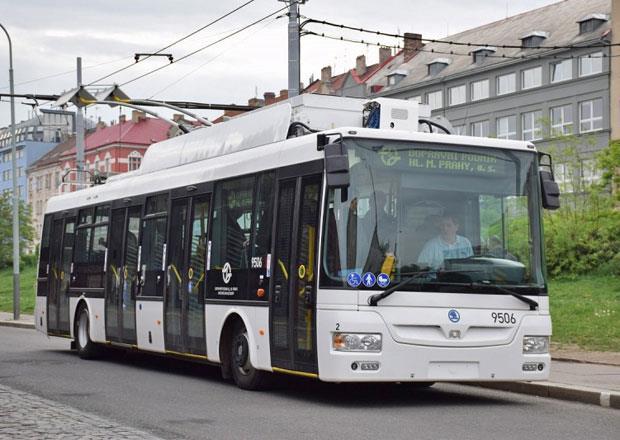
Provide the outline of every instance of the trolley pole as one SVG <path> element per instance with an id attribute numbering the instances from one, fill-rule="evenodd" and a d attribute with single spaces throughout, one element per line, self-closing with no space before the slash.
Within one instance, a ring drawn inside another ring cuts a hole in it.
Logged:
<path id="1" fill-rule="evenodd" d="M 288 96 L 291 97 L 299 95 L 300 77 L 300 48 L 299 15 L 299 4 L 303 4 L 307 0 L 291 0 L 289 4 L 288 43 Z"/>
<path id="2" fill-rule="evenodd" d="M 12 166 L 13 216 L 13 311 L 13 320 L 19 320 L 20 316 L 20 281 L 19 276 L 20 270 L 19 217 L 19 198 L 17 180 L 17 154 L 15 130 L 14 82 L 13 71 L 12 43 L 8 31 L 1 23 L 0 26 L 5 33 L 7 37 L 9 45 L 9 84 L 11 97 L 10 100 L 11 124 Z"/>
<path id="3" fill-rule="evenodd" d="M 85 148 L 84 129 L 84 123 L 82 110 L 81 106 L 76 106 L 76 152 L 77 186 L 77 190 L 82 189 L 84 182 L 84 152 Z M 77 57 L 77 84 L 78 90 L 82 85 L 82 61 L 81 57 Z"/>

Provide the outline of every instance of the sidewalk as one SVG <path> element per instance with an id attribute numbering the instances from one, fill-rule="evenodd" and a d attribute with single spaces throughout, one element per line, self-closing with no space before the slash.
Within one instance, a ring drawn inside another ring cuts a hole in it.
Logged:
<path id="1" fill-rule="evenodd" d="M 123 426 L 95 415 L 86 413 L 74 408 L 5 386 L 0 385 L 0 437 L 10 439 L 81 439 L 85 438 L 94 439 L 102 439 L 119 438 L 137 440 L 158 439 L 151 434 L 131 427 Z"/>
<path id="2" fill-rule="evenodd" d="M 620 409 L 620 353 L 610 352 L 586 352 L 575 349 L 559 349 L 552 347 L 552 357 L 551 376 L 548 382 L 493 382 L 475 383 L 479 386 L 526 394 L 535 395 L 585 403 Z M 34 329 L 34 316 L 22 314 L 19 321 L 13 321 L 12 313 L 0 312 L 0 326 L 8 326 Z"/>

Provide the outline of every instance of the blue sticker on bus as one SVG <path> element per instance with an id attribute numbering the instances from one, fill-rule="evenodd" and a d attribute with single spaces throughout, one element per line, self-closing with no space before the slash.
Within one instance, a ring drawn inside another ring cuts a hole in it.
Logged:
<path id="1" fill-rule="evenodd" d="M 460 315 L 458 311 L 454 309 L 451 309 L 448 313 L 448 318 L 449 316 L 450 321 L 456 323 L 460 321 Z"/>
<path id="2" fill-rule="evenodd" d="M 377 277 L 377 285 L 382 288 L 383 288 L 387 287 L 390 283 L 391 282 L 390 278 L 387 274 L 383 273 L 380 273 Z"/>
<path id="3" fill-rule="evenodd" d="M 352 272 L 348 274 L 347 279 L 347 283 L 352 287 L 358 287 L 361 283 L 361 277 L 359 273 L 355 272 Z"/>
<path id="4" fill-rule="evenodd" d="M 369 288 L 374 286 L 376 282 L 376 278 L 374 274 L 370 272 L 367 272 L 363 275 L 362 280 L 364 286 Z"/>

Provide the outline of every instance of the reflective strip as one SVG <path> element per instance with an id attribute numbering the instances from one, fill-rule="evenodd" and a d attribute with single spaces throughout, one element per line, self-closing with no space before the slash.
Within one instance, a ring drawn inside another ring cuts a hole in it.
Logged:
<path id="1" fill-rule="evenodd" d="M 276 367 L 272 367 L 272 370 L 275 372 L 293 375 L 301 376 L 311 378 L 318 378 L 318 374 L 314 373 L 302 372 L 291 370 Z"/>

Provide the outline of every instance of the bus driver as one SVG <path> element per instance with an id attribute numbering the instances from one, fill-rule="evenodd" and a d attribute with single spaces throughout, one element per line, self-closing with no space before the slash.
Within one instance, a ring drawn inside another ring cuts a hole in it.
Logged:
<path id="1" fill-rule="evenodd" d="M 418 264 L 422 266 L 427 266 L 435 270 L 442 267 L 445 259 L 458 258 L 465 258 L 473 256 L 473 251 L 470 241 L 465 237 L 457 235 L 459 224 L 455 214 L 444 213 L 440 219 L 439 224 L 439 235 L 433 238 L 426 243 L 418 258 Z"/>

